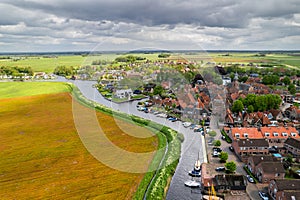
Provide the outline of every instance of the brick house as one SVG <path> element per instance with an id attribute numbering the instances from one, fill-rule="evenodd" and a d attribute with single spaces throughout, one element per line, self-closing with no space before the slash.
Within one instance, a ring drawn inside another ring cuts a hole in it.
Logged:
<path id="1" fill-rule="evenodd" d="M 292 154 L 294 158 L 296 158 L 299 163 L 300 159 L 300 140 L 298 139 L 293 138 L 289 138 L 285 141 L 284 146 L 285 148 L 288 153 Z"/>
<path id="2" fill-rule="evenodd" d="M 267 140 L 263 139 L 236 139 L 238 140 L 233 140 L 232 145 L 236 154 L 239 158 L 241 160 L 246 163 L 247 163 L 248 157 L 254 155 L 267 155 L 269 152 L 269 144 Z"/>
<path id="3" fill-rule="evenodd" d="M 298 179 L 291 179 L 293 180 L 287 179 L 274 179 L 269 182 L 268 190 L 269 196 L 270 194 L 271 199 L 276 200 L 295 200 L 300 199 L 300 180 Z"/>
<path id="4" fill-rule="evenodd" d="M 251 173 L 256 174 L 256 167 L 262 162 L 276 162 L 276 161 L 278 162 L 277 158 L 276 158 L 271 155 L 253 155 L 248 157 L 247 166 Z"/>
<path id="5" fill-rule="evenodd" d="M 256 172 L 255 176 L 258 178 L 259 182 L 264 183 L 269 183 L 269 181 L 276 178 L 277 179 L 284 179 L 285 173 L 284 166 L 283 168 L 283 163 L 279 162 L 260 162 L 256 167 Z"/>

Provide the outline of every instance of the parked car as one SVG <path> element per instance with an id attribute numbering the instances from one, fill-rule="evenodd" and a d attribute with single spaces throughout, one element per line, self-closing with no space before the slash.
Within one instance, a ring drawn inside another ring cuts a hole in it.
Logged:
<path id="1" fill-rule="evenodd" d="M 217 171 L 225 171 L 225 167 L 218 167 L 214 169 Z"/>
<path id="2" fill-rule="evenodd" d="M 221 154 L 219 152 L 215 151 L 214 150 L 212 154 L 214 158 L 215 157 L 217 157 Z"/>
<path id="3" fill-rule="evenodd" d="M 139 106 L 137 109 L 140 111 L 144 111 L 148 108 L 141 106 Z"/>
<path id="4" fill-rule="evenodd" d="M 235 149 L 231 146 L 230 145 L 229 150 L 233 152 L 234 150 Z"/>
<path id="5" fill-rule="evenodd" d="M 254 183 L 254 182 L 253 178 L 249 175 L 246 175 L 247 178 L 250 183 Z"/>
<path id="6" fill-rule="evenodd" d="M 265 200 L 269 200 L 269 199 L 266 193 L 259 191 L 259 195 L 261 198 L 261 199 Z"/>
<path id="7" fill-rule="evenodd" d="M 222 152 L 222 149 L 218 147 L 213 147 L 213 151 Z"/>
<path id="8" fill-rule="evenodd" d="M 190 127 L 190 129 L 193 129 L 197 126 L 195 124 L 191 124 Z"/>
<path id="9" fill-rule="evenodd" d="M 194 132 L 199 132 L 203 131 L 203 128 L 201 127 L 199 128 L 194 128 Z"/>
<path id="10" fill-rule="evenodd" d="M 212 138 L 208 140 L 207 143 L 209 145 L 213 145 L 214 138 L 213 140 Z"/>
<path id="11" fill-rule="evenodd" d="M 222 140 L 225 140 L 226 138 L 223 134 L 221 137 Z"/>
<path id="12" fill-rule="evenodd" d="M 171 117 L 167 119 L 172 122 L 178 121 L 177 120 L 177 118 Z"/>
<path id="13" fill-rule="evenodd" d="M 183 122 L 182 125 L 186 128 L 192 125 L 191 122 Z"/>

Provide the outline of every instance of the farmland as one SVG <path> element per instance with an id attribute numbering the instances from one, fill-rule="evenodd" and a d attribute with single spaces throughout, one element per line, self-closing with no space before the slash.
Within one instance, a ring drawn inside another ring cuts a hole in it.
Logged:
<path id="1" fill-rule="evenodd" d="M 20 92 L 19 97 L 9 98 L 5 94 L 3 88 L 0 95 L 0 134 L 0 189 L 0 199 L 85 199 L 89 198 L 104 199 L 130 199 L 138 186 L 144 175 L 142 174 L 121 172 L 110 168 L 92 157 L 83 145 L 79 137 L 75 127 L 72 115 L 72 98 L 69 92 L 61 92 L 67 90 L 66 86 L 62 84 L 53 91 L 50 91 L 45 94 L 31 93 L 39 95 L 31 96 L 25 96 Z M 101 126 L 105 134 L 112 142 L 121 148 L 131 152 L 150 152 L 156 149 L 158 144 L 157 138 L 148 130 L 138 126 L 114 119 L 114 118 L 97 111 L 96 116 L 100 124 L 107 124 L 107 126 Z M 132 137 L 119 128 L 120 124 L 131 132 L 140 133 L 141 137 Z M 90 109 L 75 102 L 77 107 L 88 113 Z M 14 88 L 14 85 L 8 85 L 7 88 Z M 144 163 L 145 170 L 148 166 L 148 163 Z M 149 164 L 152 158 L 153 157 L 149 157 Z M 4 88 L 5 84 L 0 87 Z M 34 87 L 38 88 L 37 84 Z"/>
<path id="2" fill-rule="evenodd" d="M 153 61 L 164 59 L 169 60 L 185 60 L 201 62 L 210 62 L 219 64 L 240 63 L 246 64 L 251 63 L 258 64 L 265 63 L 263 64 L 269 63 L 274 65 L 278 64 L 283 65 L 288 65 L 294 67 L 300 67 L 300 58 L 299 54 L 277 53 L 268 53 L 264 55 L 258 54 L 254 52 L 229 52 L 228 53 L 222 52 L 183 52 L 179 53 L 177 52 L 171 53 L 171 57 L 167 58 L 158 58 L 159 53 L 130 53 L 126 54 L 110 53 L 96 54 L 84 55 L 80 55 L 36 56 L 7 56 L 9 57 L 2 56 L 0 60 L 0 66 L 15 67 L 31 67 L 34 72 L 41 72 L 52 73 L 56 67 L 61 66 L 79 68 L 83 66 L 88 66 L 92 65 L 93 61 L 101 60 L 102 61 L 112 62 L 116 57 L 131 55 L 144 58 L 148 60 Z M 116 65 L 119 66 L 118 63 L 112 65 Z"/>
<path id="3" fill-rule="evenodd" d="M 45 94 L 56 93 L 65 92 L 69 92 L 70 90 L 70 85 L 69 85 L 65 83 L 53 82 L 54 83 L 46 82 L 0 82 L 0 99 L 3 98 L 11 98 L 16 97 L 29 96 Z"/>

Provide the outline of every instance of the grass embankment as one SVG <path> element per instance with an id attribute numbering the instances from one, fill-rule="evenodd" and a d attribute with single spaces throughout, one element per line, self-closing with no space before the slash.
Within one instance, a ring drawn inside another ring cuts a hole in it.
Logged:
<path id="1" fill-rule="evenodd" d="M 75 128 L 72 116 L 72 107 L 71 96 L 67 93 L 61 93 L 57 94 L 51 94 L 0 100 L 0 134 L 0 178 L 0 199 L 84 199 L 88 198 L 107 199 L 120 199 L 131 198 L 144 175 L 122 172 L 110 168 L 96 160 L 86 149 L 79 138 Z M 138 138 L 132 137 L 120 130 L 116 123 L 123 123 L 132 131 L 149 136 L 154 134 L 148 130 L 116 119 L 101 112 L 96 112 L 97 118 L 101 124 L 108 124 L 108 126 L 102 126 L 106 135 L 110 140 L 121 148 L 125 149 L 132 152 L 150 152 L 156 150 L 158 141 L 156 137 Z M 91 109 L 84 107 L 81 109 Z"/>

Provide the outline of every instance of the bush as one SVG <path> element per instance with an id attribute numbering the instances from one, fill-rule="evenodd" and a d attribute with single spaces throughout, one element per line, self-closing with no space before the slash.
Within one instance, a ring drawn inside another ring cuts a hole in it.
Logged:
<path id="1" fill-rule="evenodd" d="M 235 172 L 236 168 L 236 163 L 233 161 L 229 161 L 231 162 L 227 162 L 225 165 L 225 166 L 229 173 L 231 173 Z"/>
<path id="2" fill-rule="evenodd" d="M 207 133 L 212 137 L 214 137 L 218 134 L 214 131 L 211 131 Z"/>
<path id="3" fill-rule="evenodd" d="M 219 156 L 220 160 L 220 162 L 226 162 L 228 158 L 228 153 L 226 152 L 221 152 Z"/>
<path id="4" fill-rule="evenodd" d="M 215 140 L 214 142 L 214 146 L 218 147 L 221 146 L 221 141 L 219 140 Z"/>
<path id="5" fill-rule="evenodd" d="M 225 135 L 225 141 L 228 143 L 232 143 L 232 140 L 231 139 L 224 130 L 223 128 L 221 131 L 221 133 L 224 137 Z"/>

